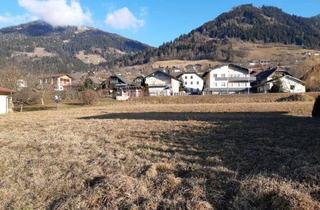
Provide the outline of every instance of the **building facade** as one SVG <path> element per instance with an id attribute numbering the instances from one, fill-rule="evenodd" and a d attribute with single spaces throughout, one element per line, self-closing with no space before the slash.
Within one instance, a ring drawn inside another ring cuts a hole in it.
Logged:
<path id="1" fill-rule="evenodd" d="M 245 93 L 249 93 L 251 87 L 251 83 L 257 79 L 250 75 L 250 71 L 248 69 L 232 64 L 228 65 L 218 66 L 214 68 L 210 69 L 204 75 L 204 94 L 222 94 Z"/>
<path id="2" fill-rule="evenodd" d="M 149 96 L 174 96 L 179 95 L 181 82 L 180 81 L 169 74 L 162 70 L 158 70 L 145 77 L 145 81 L 144 82 Z"/>
<path id="3" fill-rule="evenodd" d="M 40 85 L 48 85 L 53 87 L 55 91 L 64 91 L 66 88 L 71 87 L 72 83 L 72 79 L 69 75 L 63 74 L 60 74 L 56 75 L 52 75 L 48 77 L 45 77 L 40 79 Z"/>
<path id="4" fill-rule="evenodd" d="M 306 87 L 303 81 L 300 80 L 294 77 L 289 75 L 286 75 L 281 77 L 273 79 L 274 80 L 267 81 L 258 85 L 257 86 L 257 92 L 260 93 L 265 93 L 272 92 L 274 85 L 281 84 L 278 92 L 293 93 L 302 93 L 306 92 Z"/>
<path id="5" fill-rule="evenodd" d="M 185 91 L 188 93 L 195 94 L 201 94 L 204 86 L 204 81 L 201 76 L 194 72 L 187 72 L 179 75 L 178 76 L 179 80 L 182 81 L 183 86 Z"/>

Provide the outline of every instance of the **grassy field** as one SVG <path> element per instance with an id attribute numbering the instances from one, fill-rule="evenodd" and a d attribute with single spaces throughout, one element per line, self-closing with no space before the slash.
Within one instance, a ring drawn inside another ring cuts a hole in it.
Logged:
<path id="1" fill-rule="evenodd" d="M 259 103 L 255 102 L 245 103 L 152 104 L 133 102 L 118 103 L 94 107 L 85 107 L 9 114 L 0 118 L 0 209 L 168 209 L 320 209 L 320 121 L 310 118 L 313 102 L 303 102 Z"/>

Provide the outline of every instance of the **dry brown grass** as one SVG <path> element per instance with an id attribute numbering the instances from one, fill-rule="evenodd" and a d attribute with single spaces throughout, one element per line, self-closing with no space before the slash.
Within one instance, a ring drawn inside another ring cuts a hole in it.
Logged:
<path id="1" fill-rule="evenodd" d="M 309 93 L 297 94 L 284 93 L 256 94 L 250 94 L 226 95 L 209 95 L 201 96 L 203 95 L 197 96 L 184 96 L 168 97 L 164 96 L 154 97 L 148 97 L 136 98 L 132 99 L 134 102 L 148 104 L 216 104 L 233 103 L 231 104 L 238 103 L 264 103 L 284 101 L 288 101 L 287 98 L 291 101 L 313 101 L 316 97 L 320 95 L 320 92 L 307 92 Z"/>
<path id="2" fill-rule="evenodd" d="M 146 104 L 125 102 L 104 106 L 9 114 L 0 118 L 0 208 L 15 209 L 248 209 L 274 208 L 299 209 L 319 209 L 320 193 L 320 128 L 320 121 L 310 117 L 313 102 L 253 103 L 223 104 Z"/>

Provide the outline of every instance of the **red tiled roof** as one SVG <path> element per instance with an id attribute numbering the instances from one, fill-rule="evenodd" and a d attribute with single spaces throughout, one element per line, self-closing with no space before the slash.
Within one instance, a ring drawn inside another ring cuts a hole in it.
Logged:
<path id="1" fill-rule="evenodd" d="M 12 93 L 16 92 L 15 91 L 5 88 L 0 87 L 0 94 L 9 95 Z"/>

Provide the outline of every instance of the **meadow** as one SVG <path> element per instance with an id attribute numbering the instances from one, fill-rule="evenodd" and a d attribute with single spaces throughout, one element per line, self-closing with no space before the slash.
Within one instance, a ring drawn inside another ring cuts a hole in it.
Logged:
<path id="1" fill-rule="evenodd" d="M 288 102 L 259 102 L 252 100 L 248 102 L 232 103 L 186 102 L 158 103 L 160 99 L 137 101 L 107 104 L 93 107 L 76 107 L 54 110 L 14 113 L 0 117 L 0 209 L 199 209 L 320 209 L 320 121 L 310 117 L 314 101 Z"/>

